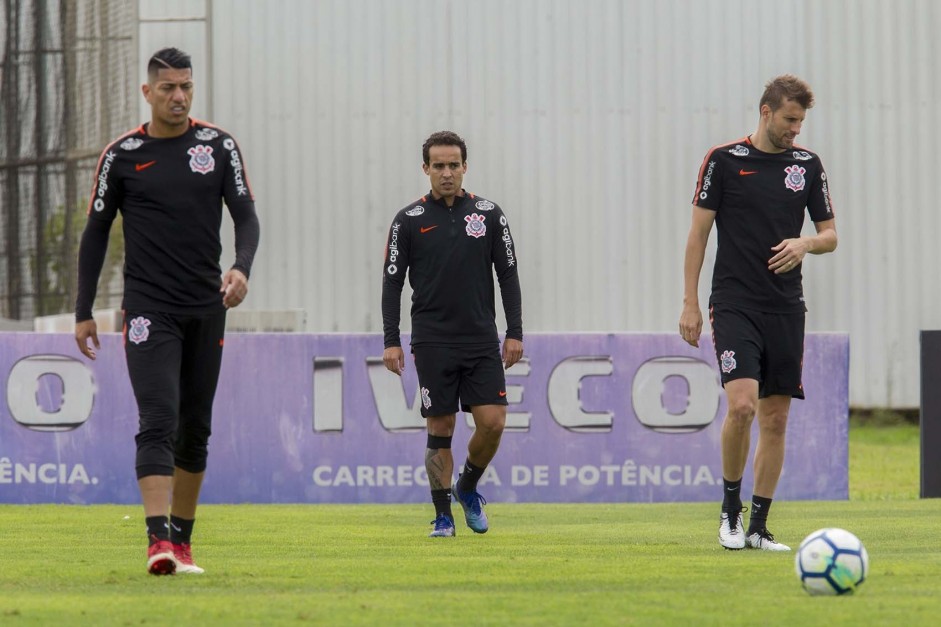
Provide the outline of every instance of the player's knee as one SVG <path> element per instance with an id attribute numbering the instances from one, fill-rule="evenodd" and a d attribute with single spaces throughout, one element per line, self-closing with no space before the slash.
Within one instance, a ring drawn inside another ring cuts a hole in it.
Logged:
<path id="1" fill-rule="evenodd" d="M 177 420 L 175 415 L 167 413 L 141 413 L 139 420 L 139 429 L 135 438 L 137 442 L 138 446 L 155 445 L 166 445 L 171 448 L 175 431 L 177 426 Z"/>
<path id="2" fill-rule="evenodd" d="M 733 396 L 728 398 L 728 416 L 733 422 L 738 423 L 746 427 L 750 425 L 753 418 L 754 418 L 757 407 L 756 400 L 749 396 L 741 396 L 739 397 Z"/>
<path id="3" fill-rule="evenodd" d="M 208 457 L 208 443 L 211 432 L 208 423 L 198 422 L 181 429 L 178 435 L 175 450 L 176 466 L 188 472 L 196 473 L 203 472 L 206 467 L 206 461 Z"/>
<path id="4" fill-rule="evenodd" d="M 760 429 L 762 434 L 778 437 L 784 437 L 786 432 L 787 420 L 787 413 L 777 413 L 763 416 L 760 421 Z"/>
<path id="5" fill-rule="evenodd" d="M 504 412 L 495 412 L 487 414 L 480 419 L 476 421 L 476 429 L 485 437 L 489 439 L 497 439 L 501 437 L 505 428 L 506 417 Z"/>

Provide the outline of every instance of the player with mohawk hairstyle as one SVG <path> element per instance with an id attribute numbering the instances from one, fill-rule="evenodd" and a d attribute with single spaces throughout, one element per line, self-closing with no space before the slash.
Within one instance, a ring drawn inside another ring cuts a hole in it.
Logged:
<path id="1" fill-rule="evenodd" d="M 139 430 L 136 436 L 136 472 L 144 508 L 149 542 L 147 568 L 152 575 L 204 572 L 192 559 L 191 540 L 199 494 L 206 469 L 213 403 L 222 359 L 226 310 L 242 303 L 248 293 L 248 279 L 259 239 L 259 224 L 241 153 L 234 139 L 222 129 L 189 117 L 194 88 L 190 57 L 176 48 L 164 48 L 150 58 L 142 91 L 151 108 L 151 120 L 107 145 L 99 161 L 80 248 L 75 337 L 80 351 L 92 360 L 100 346 L 92 308 L 113 222 L 119 210 L 122 214 L 125 246 L 124 287 L 124 340 L 128 372 L 139 410 Z M 235 264 L 223 274 L 220 267 L 222 206 L 225 202 L 235 227 Z"/>

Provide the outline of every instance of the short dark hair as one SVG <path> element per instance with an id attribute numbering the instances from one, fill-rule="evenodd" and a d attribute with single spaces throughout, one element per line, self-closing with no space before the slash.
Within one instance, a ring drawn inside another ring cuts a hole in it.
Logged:
<path id="1" fill-rule="evenodd" d="M 459 146 L 461 151 L 462 163 L 467 161 L 467 150 L 465 141 L 458 135 L 451 131 L 438 131 L 429 136 L 424 143 L 422 148 L 423 160 L 425 165 L 430 165 L 430 159 L 429 151 L 432 146 L 444 145 L 445 146 Z"/>
<path id="2" fill-rule="evenodd" d="M 814 95 L 807 83 L 794 75 L 784 74 L 773 79 L 765 85 L 765 90 L 759 102 L 759 109 L 765 104 L 769 105 L 772 111 L 775 111 L 783 105 L 786 99 L 796 101 L 803 109 L 811 109 L 814 105 Z"/>
<path id="3" fill-rule="evenodd" d="M 188 69 L 192 70 L 191 58 L 188 54 L 174 47 L 169 47 L 156 51 L 149 60 L 147 68 L 149 80 L 156 77 L 160 69 Z"/>

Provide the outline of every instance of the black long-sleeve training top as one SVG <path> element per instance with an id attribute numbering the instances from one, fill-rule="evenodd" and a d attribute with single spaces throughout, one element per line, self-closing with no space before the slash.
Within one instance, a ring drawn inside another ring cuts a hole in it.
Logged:
<path id="1" fill-rule="evenodd" d="M 495 318 L 494 269 L 498 280 L 507 324 L 506 337 L 523 341 L 522 306 L 515 245 L 504 213 L 495 203 L 466 192 L 449 208 L 442 200 L 435 200 L 430 193 L 399 211 L 391 225 L 386 247 L 383 274 L 382 307 L 385 347 L 401 346 L 400 325 L 401 293 L 407 272 L 413 293 L 411 310 L 412 324 L 411 344 L 441 345 L 499 343 Z"/>
<path id="2" fill-rule="evenodd" d="M 171 138 L 149 137 L 146 124 L 116 139 L 105 148 L 99 160 L 80 248 L 76 321 L 92 319 L 92 308 L 107 248 L 110 229 L 119 209 L 122 213 L 125 251 L 123 309 L 183 314 L 203 314 L 222 310 L 220 255 L 222 248 L 220 236 L 223 200 L 234 222 L 236 258 L 233 267 L 249 277 L 260 233 L 254 202 L 238 144 L 226 131 L 192 118 L 186 134 Z"/>

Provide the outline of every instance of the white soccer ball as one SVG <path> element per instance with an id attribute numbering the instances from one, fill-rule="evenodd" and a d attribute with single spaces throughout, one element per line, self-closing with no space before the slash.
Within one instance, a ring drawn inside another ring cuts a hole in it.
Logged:
<path id="1" fill-rule="evenodd" d="M 805 590 L 812 595 L 840 595 L 853 593 L 865 580 L 869 572 L 869 564 L 868 553 L 860 540 L 853 534 L 843 529 L 835 528 L 822 528 L 808 535 L 801 543 L 796 554 L 795 562 L 796 572 Z"/>

